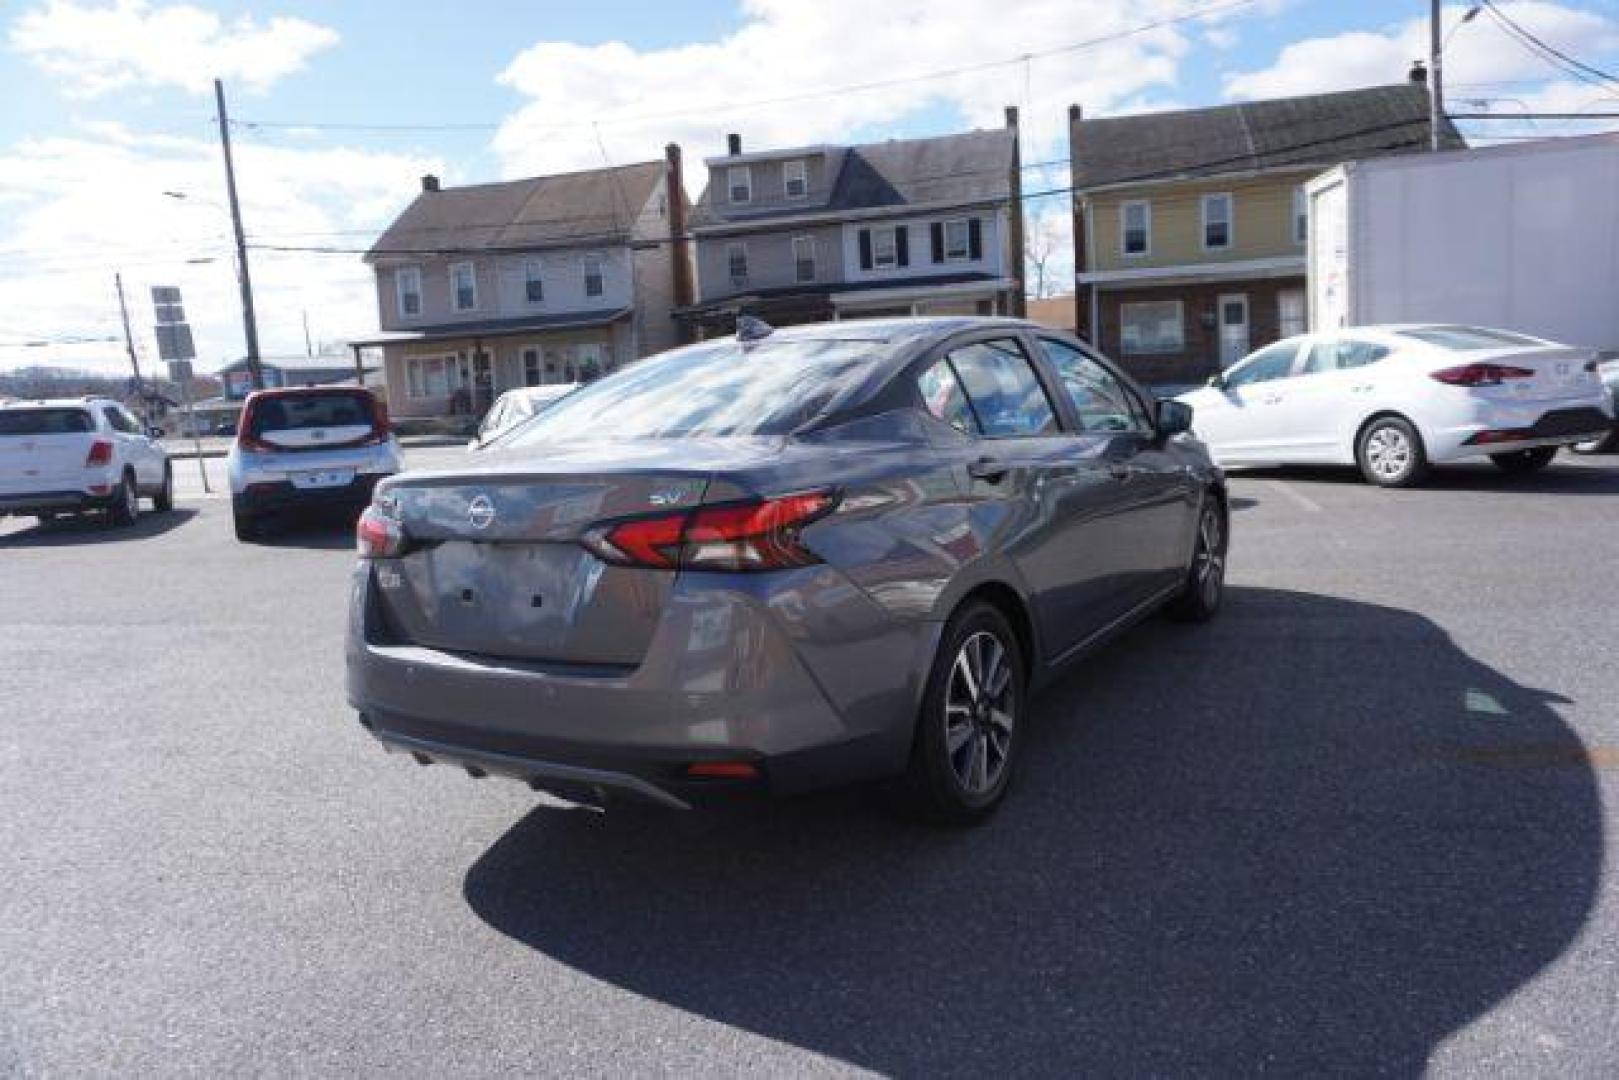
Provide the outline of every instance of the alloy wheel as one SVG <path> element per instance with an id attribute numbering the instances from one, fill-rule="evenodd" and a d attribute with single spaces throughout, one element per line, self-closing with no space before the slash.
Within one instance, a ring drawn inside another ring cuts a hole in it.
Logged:
<path id="1" fill-rule="evenodd" d="M 1205 604 L 1212 608 L 1217 601 L 1223 584 L 1226 556 L 1223 534 L 1223 523 L 1218 512 L 1211 506 L 1205 508 L 1200 519 L 1196 552 L 1194 559 L 1194 585 Z"/>
<path id="2" fill-rule="evenodd" d="M 945 748 L 957 781 L 967 793 L 977 796 L 992 792 L 1003 776 L 1010 756 L 1017 704 L 1014 674 L 1008 649 L 993 633 L 978 630 L 962 642 L 952 665 L 945 701 Z"/>
<path id="3" fill-rule="evenodd" d="M 1405 473 L 1412 464 L 1413 450 L 1412 445 L 1406 434 L 1394 426 L 1384 426 L 1372 431 L 1367 439 L 1365 454 L 1371 470 L 1384 479 L 1396 479 Z"/>

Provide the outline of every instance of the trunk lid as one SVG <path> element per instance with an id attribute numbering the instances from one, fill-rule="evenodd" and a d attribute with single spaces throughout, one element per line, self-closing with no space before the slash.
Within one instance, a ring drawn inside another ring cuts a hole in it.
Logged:
<path id="1" fill-rule="evenodd" d="M 1513 347 L 1496 350 L 1477 350 L 1451 353 L 1446 361 L 1434 364 L 1435 369 L 1463 364 L 1486 364 L 1518 368 L 1534 372 L 1532 376 L 1505 379 L 1499 385 L 1473 387 L 1472 392 L 1488 399 L 1509 402 L 1559 401 L 1590 398 L 1600 395 L 1601 377 L 1586 368 L 1596 356 L 1591 350 L 1565 347 L 1545 347 L 1533 348 Z"/>
<path id="2" fill-rule="evenodd" d="M 671 439 L 529 448 L 480 453 L 473 468 L 402 474 L 384 485 L 380 497 L 388 499 L 416 550 L 378 567 L 382 604 L 396 631 L 412 643 L 453 652 L 557 664 L 632 668 L 642 660 L 673 588 L 675 573 L 606 565 L 578 543 L 586 531 L 605 521 L 742 497 L 746 492 L 716 473 L 765 461 L 779 450 L 779 440 L 705 440 Z"/>

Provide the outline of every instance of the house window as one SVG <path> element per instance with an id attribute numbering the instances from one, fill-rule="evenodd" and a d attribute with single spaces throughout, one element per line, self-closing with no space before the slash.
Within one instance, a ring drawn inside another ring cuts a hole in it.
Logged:
<path id="1" fill-rule="evenodd" d="M 784 194 L 787 199 L 803 199 L 807 193 L 807 176 L 806 163 L 802 160 L 791 160 L 784 163 L 783 167 L 784 187 Z"/>
<path id="2" fill-rule="evenodd" d="M 474 311 L 477 307 L 477 288 L 474 264 L 467 262 L 454 264 L 450 268 L 451 288 L 454 310 L 458 312 Z"/>
<path id="3" fill-rule="evenodd" d="M 1132 302 L 1120 304 L 1120 344 L 1122 353 L 1128 355 L 1176 353 L 1184 349 L 1184 317 L 1182 300 L 1166 300 L 1161 301 Z"/>
<path id="4" fill-rule="evenodd" d="M 1232 235 L 1233 199 L 1229 193 L 1205 194 L 1202 198 L 1203 243 L 1204 250 L 1223 250 L 1232 247 Z"/>
<path id="5" fill-rule="evenodd" d="M 414 399 L 427 398 L 440 398 L 448 396 L 461 382 L 457 357 L 452 356 L 424 358 L 409 357 L 405 359 L 408 396 Z"/>
<path id="6" fill-rule="evenodd" d="M 541 355 L 539 347 L 525 347 L 521 352 L 524 375 L 524 386 L 536 386 L 542 383 L 541 367 Z"/>
<path id="7" fill-rule="evenodd" d="M 943 230 L 945 259 L 949 261 L 967 260 L 970 256 L 970 232 L 967 219 L 945 221 Z"/>
<path id="8" fill-rule="evenodd" d="M 537 259 L 527 259 L 524 264 L 525 298 L 528 303 L 541 303 L 544 299 L 544 294 L 541 262 Z"/>
<path id="9" fill-rule="evenodd" d="M 1292 198 L 1292 211 L 1293 239 L 1295 244 L 1302 245 L 1306 242 L 1308 225 L 1308 212 L 1306 194 L 1303 185 L 1298 185 L 1293 189 Z"/>
<path id="10" fill-rule="evenodd" d="M 601 297 L 604 291 L 603 268 L 601 259 L 597 256 L 586 256 L 583 261 L 584 290 L 587 297 Z"/>
<path id="11" fill-rule="evenodd" d="M 728 169 L 728 181 L 729 201 L 734 204 L 743 204 L 751 202 L 752 191 L 751 170 L 750 166 L 733 166 Z"/>
<path id="12" fill-rule="evenodd" d="M 897 232 L 894 227 L 872 229 L 872 263 L 877 268 L 890 268 L 897 265 Z"/>
<path id="13" fill-rule="evenodd" d="M 795 269 L 795 280 L 801 283 L 814 281 L 816 277 L 815 239 L 809 236 L 793 237 L 792 247 Z"/>
<path id="14" fill-rule="evenodd" d="M 742 243 L 732 243 L 727 245 L 726 250 L 728 272 L 733 284 L 741 284 L 746 282 L 748 277 L 748 262 L 746 245 Z"/>
<path id="15" fill-rule="evenodd" d="M 1147 200 L 1124 202 L 1121 207 L 1121 244 L 1123 254 L 1127 256 L 1150 254 L 1151 238 L 1151 205 Z"/>
<path id="16" fill-rule="evenodd" d="M 416 267 L 401 267 L 396 272 L 397 309 L 400 317 L 413 317 L 421 314 L 421 278 L 420 269 Z"/>

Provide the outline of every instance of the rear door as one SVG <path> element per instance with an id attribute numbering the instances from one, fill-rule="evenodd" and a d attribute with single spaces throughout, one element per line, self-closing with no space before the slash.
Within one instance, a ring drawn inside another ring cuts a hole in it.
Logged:
<path id="1" fill-rule="evenodd" d="M 85 462 L 95 438 L 96 422 L 87 409 L 71 406 L 0 408 L 0 494 L 21 494 L 78 489 L 83 482 Z"/>
<path id="2" fill-rule="evenodd" d="M 1280 447 L 1287 460 L 1305 463 L 1346 463 L 1356 424 L 1365 413 L 1369 402 L 1376 400 L 1388 372 L 1380 363 L 1393 352 L 1388 347 L 1351 334 L 1323 334 L 1306 339 L 1292 377 L 1287 381 L 1285 397 L 1275 411 L 1278 421 Z"/>

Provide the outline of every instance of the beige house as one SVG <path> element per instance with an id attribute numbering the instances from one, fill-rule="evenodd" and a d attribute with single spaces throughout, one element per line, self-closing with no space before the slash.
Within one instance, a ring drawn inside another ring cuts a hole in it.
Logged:
<path id="1" fill-rule="evenodd" d="M 352 348 L 379 347 L 384 355 L 389 411 L 400 418 L 482 413 L 503 390 L 526 385 L 586 381 L 679 343 L 673 309 L 691 301 L 691 269 L 684 232 L 689 206 L 682 186 L 680 148 L 670 145 L 665 161 L 456 188 L 442 188 L 435 176 L 423 177 L 422 191 L 366 254 L 375 274 L 380 333 L 350 342 Z"/>
<path id="2" fill-rule="evenodd" d="M 1198 382 L 1251 351 L 1307 327 L 1305 279 L 1306 206 L 1302 185 L 1321 170 L 1342 161 L 1426 149 L 1430 141 L 1426 84 L 1412 80 L 1406 84 L 1175 112 L 1086 120 L 1077 105 L 1070 109 L 1071 158 L 1075 187 L 1076 318 L 1081 333 L 1148 382 Z M 1446 144 L 1463 145 L 1447 120 Z"/>

